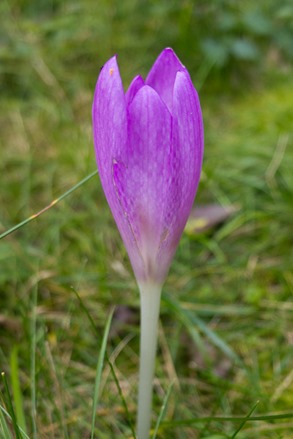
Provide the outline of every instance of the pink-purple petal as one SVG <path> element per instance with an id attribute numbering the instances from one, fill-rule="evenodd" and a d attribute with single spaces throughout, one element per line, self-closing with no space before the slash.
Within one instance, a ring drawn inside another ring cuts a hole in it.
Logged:
<path id="1" fill-rule="evenodd" d="M 174 133 L 177 130 L 178 139 L 174 139 L 175 144 L 174 147 L 180 148 L 180 155 L 182 159 L 180 170 L 182 177 L 181 183 L 185 194 L 183 202 L 186 206 L 186 210 L 188 210 L 195 197 L 196 192 L 200 177 L 203 157 L 203 125 L 201 109 L 198 95 L 191 81 L 188 73 L 178 71 L 174 85 L 173 102 L 173 117 Z M 188 156 L 189 160 L 186 159 Z"/>
<path id="2" fill-rule="evenodd" d="M 94 140 L 97 163 L 101 177 L 109 183 L 110 179 L 109 171 L 110 171 L 113 157 L 125 149 L 127 141 L 127 131 L 126 110 L 125 97 L 118 66 L 116 61 L 116 57 L 113 57 L 104 65 L 100 73 L 96 86 L 92 112 L 93 116 Z"/>
<path id="3" fill-rule="evenodd" d="M 92 114 L 93 114 L 93 129 L 95 150 L 99 173 L 103 189 L 117 225 L 125 243 L 129 243 L 129 246 L 134 245 L 134 238 L 118 198 L 116 189 L 113 180 L 113 164 L 118 160 L 125 156 L 127 141 L 127 123 L 125 97 L 116 57 L 113 57 L 103 66 L 98 79 L 95 91 Z"/>
<path id="4" fill-rule="evenodd" d="M 115 56 L 111 58 L 102 69 L 96 87 L 93 106 L 93 127 L 96 156 L 103 189 L 128 252 L 135 275 L 139 281 L 159 283 L 163 282 L 187 220 L 194 200 L 200 176 L 203 156 L 203 125 L 199 99 L 187 71 L 171 49 L 165 49 L 154 64 L 145 83 L 139 75 L 133 80 L 125 95 Z"/>
<path id="5" fill-rule="evenodd" d="M 128 221 L 132 225 L 132 229 L 144 266 L 145 273 L 152 274 L 157 270 L 154 257 L 158 251 L 162 237 L 165 231 L 163 214 L 166 195 L 167 164 L 168 152 L 171 146 L 171 116 L 167 108 L 155 91 L 148 86 L 144 86 L 137 93 L 128 110 L 128 125 L 129 135 L 128 140 L 127 161 L 116 169 L 114 176 L 115 185 L 119 199 Z M 136 262 L 132 260 L 132 264 L 135 268 Z"/>
<path id="6" fill-rule="evenodd" d="M 192 84 L 189 75 L 184 72 L 178 72 L 176 78 L 174 86 L 173 103 L 172 134 L 172 148 L 169 156 L 168 167 L 172 182 L 167 197 L 168 202 L 164 217 L 167 228 L 169 232 L 167 238 L 162 242 L 159 253 L 160 260 L 165 260 L 166 265 L 172 258 L 188 218 L 196 193 L 201 171 L 203 155 L 203 125 L 200 105 L 197 93 Z"/>
<path id="7" fill-rule="evenodd" d="M 161 53 L 155 62 L 148 75 L 146 79 L 146 83 L 156 90 L 172 113 L 172 106 L 173 88 L 177 72 L 186 70 L 174 52 L 171 48 L 165 48 Z"/>
<path id="8" fill-rule="evenodd" d="M 138 91 L 145 83 L 143 79 L 140 75 L 139 75 L 135 77 L 131 83 L 125 95 L 126 103 L 127 107 L 130 104 Z"/>

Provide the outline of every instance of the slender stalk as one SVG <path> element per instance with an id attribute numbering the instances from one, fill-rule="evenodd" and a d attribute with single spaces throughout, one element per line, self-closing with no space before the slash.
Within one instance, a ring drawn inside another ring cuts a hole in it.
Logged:
<path id="1" fill-rule="evenodd" d="M 154 285 L 140 284 L 141 315 L 140 350 L 140 363 L 139 380 L 138 403 L 137 432 L 138 439 L 149 439 L 149 435 L 151 420 L 152 396 L 152 389 L 155 365 L 155 359 L 157 343 L 159 313 L 160 309 L 161 285 Z"/>

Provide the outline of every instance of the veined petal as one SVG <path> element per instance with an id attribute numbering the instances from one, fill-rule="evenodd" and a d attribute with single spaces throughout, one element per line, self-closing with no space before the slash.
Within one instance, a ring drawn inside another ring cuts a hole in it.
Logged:
<path id="1" fill-rule="evenodd" d="M 127 91 L 125 96 L 126 100 L 126 104 L 127 106 L 131 103 L 137 92 L 143 85 L 145 85 L 143 78 L 139 75 L 135 77 L 131 83 Z"/>
<path id="2" fill-rule="evenodd" d="M 157 278 L 160 276 L 155 272 L 159 269 L 154 258 L 158 251 L 162 237 L 165 233 L 163 217 L 164 205 L 166 201 L 167 158 L 170 150 L 171 142 L 171 116 L 167 108 L 155 91 L 148 86 L 142 86 L 128 108 L 128 149 L 127 153 L 128 159 L 124 166 L 117 166 L 113 177 L 121 205 L 133 232 L 143 263 L 144 273 L 138 272 L 136 261 L 131 259 L 136 275 L 140 278 Z"/>
<path id="3" fill-rule="evenodd" d="M 178 71 L 174 85 L 173 100 L 173 119 L 174 135 L 178 135 L 177 141 L 174 137 L 173 149 L 179 147 L 182 160 L 180 168 L 182 190 L 186 195 L 185 201 L 188 205 L 193 203 L 199 181 L 201 171 L 203 156 L 203 122 L 200 104 L 198 95 L 192 83 L 188 73 Z"/>
<path id="4" fill-rule="evenodd" d="M 188 218 L 196 193 L 197 188 L 199 181 L 203 157 L 203 124 L 201 110 L 198 96 L 187 72 L 178 72 L 174 84 L 172 124 L 172 147 L 168 162 L 168 170 L 171 180 L 170 187 L 167 198 L 167 207 L 164 213 L 164 219 L 168 233 L 165 240 L 161 244 L 159 255 L 160 259 L 166 259 L 171 261 Z"/>
<path id="5" fill-rule="evenodd" d="M 151 70 L 145 83 L 140 76 L 134 78 L 125 96 L 115 56 L 109 60 L 101 71 L 96 88 L 93 106 L 93 127 L 96 156 L 103 188 L 114 217 L 128 252 L 137 280 L 141 282 L 161 284 L 164 280 L 189 214 L 196 192 L 200 174 L 203 155 L 203 126 L 199 100 L 188 73 L 171 49 L 165 49 L 158 58 Z"/>
<path id="6" fill-rule="evenodd" d="M 95 91 L 92 114 L 93 118 L 93 129 L 95 150 L 99 173 L 104 192 L 120 232 L 128 249 L 132 248 L 135 252 L 135 240 L 126 218 L 120 202 L 117 196 L 117 192 L 113 180 L 113 166 L 116 161 L 121 160 L 125 160 L 127 141 L 127 125 L 125 97 L 116 57 L 113 57 L 106 63 L 102 69 L 98 79 Z"/>
<path id="7" fill-rule="evenodd" d="M 185 67 L 184 67 L 171 48 L 165 48 L 161 53 L 155 62 L 148 75 L 146 79 L 146 84 L 150 86 L 155 89 L 167 106 L 170 112 L 172 113 L 172 108 L 173 88 L 176 75 L 178 71 L 186 71 Z"/>
<path id="8" fill-rule="evenodd" d="M 115 56 L 108 61 L 103 67 L 100 73 L 96 86 L 93 104 L 92 117 L 93 115 L 93 129 L 95 149 L 99 172 L 102 179 L 102 183 L 108 183 L 111 176 L 112 159 L 123 154 L 127 140 L 127 131 L 126 110 L 125 97 L 119 70 Z"/>

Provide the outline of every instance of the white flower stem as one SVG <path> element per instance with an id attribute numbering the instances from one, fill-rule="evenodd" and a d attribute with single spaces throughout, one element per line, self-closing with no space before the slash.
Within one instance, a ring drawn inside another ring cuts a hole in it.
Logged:
<path id="1" fill-rule="evenodd" d="M 140 363 L 139 380 L 138 403 L 137 430 L 137 439 L 149 439 L 149 435 L 151 422 L 152 396 L 152 390 L 154 373 L 158 331 L 158 323 L 160 307 L 161 285 L 153 285 L 139 284 L 141 305 L 140 340 Z"/>

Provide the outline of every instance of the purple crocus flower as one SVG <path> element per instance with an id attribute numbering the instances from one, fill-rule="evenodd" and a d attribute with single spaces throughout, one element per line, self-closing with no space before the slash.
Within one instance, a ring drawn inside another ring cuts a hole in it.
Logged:
<path id="1" fill-rule="evenodd" d="M 134 78 L 125 94 L 124 92 L 116 58 L 111 58 L 102 69 L 97 82 L 93 105 L 93 126 L 96 157 L 103 189 L 128 252 L 140 291 L 141 306 L 140 361 L 137 428 L 138 439 L 148 439 L 151 420 L 152 391 L 161 289 L 175 251 L 192 207 L 200 177 L 203 155 L 203 123 L 198 96 L 187 71 L 170 48 L 164 50 L 157 59 L 145 80 L 140 75 Z"/>
<path id="2" fill-rule="evenodd" d="M 127 250 L 138 283 L 162 285 L 166 276 L 172 259 L 192 207 L 200 177 L 203 155 L 203 123 L 199 99 L 188 72 L 172 50 L 166 47 L 158 57 L 145 80 L 140 75 L 134 78 L 125 94 L 124 92 L 116 57 L 111 58 L 102 68 L 96 86 L 93 105 L 93 128 L 96 157 L 101 181 L 108 202 Z"/>

